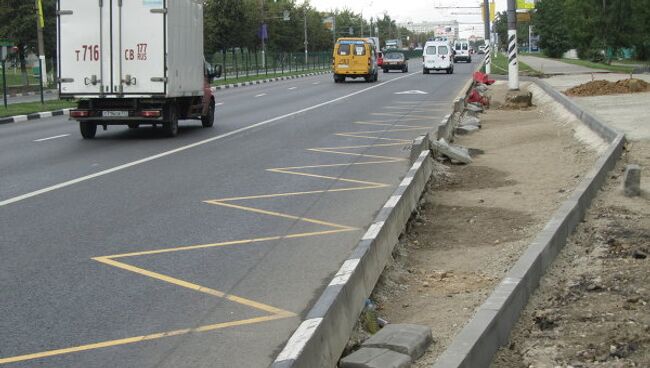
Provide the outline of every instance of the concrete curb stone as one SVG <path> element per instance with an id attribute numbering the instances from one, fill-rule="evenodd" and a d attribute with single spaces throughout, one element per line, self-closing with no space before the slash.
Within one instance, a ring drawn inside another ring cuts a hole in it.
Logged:
<path id="1" fill-rule="evenodd" d="M 34 120 L 52 117 L 55 116 L 68 116 L 71 109 L 62 109 L 64 110 L 59 110 L 47 112 L 43 112 L 35 113 L 27 115 L 20 115 L 2 118 L 0 118 L 0 125 L 5 124 L 15 123 Z"/>
<path id="2" fill-rule="evenodd" d="M 364 347 L 342 359 L 339 365 L 340 368 L 408 368 L 411 364 L 411 358 L 407 355 L 387 349 Z"/>
<path id="3" fill-rule="evenodd" d="M 479 309 L 471 321 L 466 325 L 433 365 L 434 368 L 464 368 L 489 367 L 496 351 L 508 341 L 511 329 L 517 323 L 519 315 L 526 305 L 530 297 L 538 285 L 544 273 L 564 246 L 568 237 L 584 216 L 593 199 L 606 179 L 609 171 L 613 169 L 623 150 L 624 136 L 602 123 L 598 118 L 584 110 L 544 82 L 537 79 L 531 79 L 595 131 L 610 142 L 609 148 L 597 161 L 593 168 L 587 173 L 571 195 L 556 212 L 495 289 Z"/>
<path id="4" fill-rule="evenodd" d="M 290 76 L 285 76 L 270 78 L 259 80 L 246 82 L 242 82 L 234 84 L 230 84 L 219 86 L 212 87 L 213 91 L 233 88 L 237 88 L 247 86 L 256 85 L 273 82 L 301 78 L 318 75 L 322 75 L 332 73 L 329 71 L 324 71 L 320 72 L 307 73 L 298 75 Z"/>
<path id="5" fill-rule="evenodd" d="M 429 327 L 425 326 L 409 324 L 388 324 L 378 332 L 363 343 L 361 347 L 372 348 L 388 349 L 399 353 L 408 355 L 414 361 L 421 357 L 429 346 L 433 341 L 431 330 Z"/>

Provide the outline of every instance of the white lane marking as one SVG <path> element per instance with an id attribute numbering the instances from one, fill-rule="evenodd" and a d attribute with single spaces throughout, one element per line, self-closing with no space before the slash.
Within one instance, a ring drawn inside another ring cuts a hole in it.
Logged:
<path id="1" fill-rule="evenodd" d="M 384 208 L 394 208 L 397 204 L 399 201 L 401 197 L 401 195 L 394 195 L 392 196 L 391 196 L 384 206 Z"/>
<path id="2" fill-rule="evenodd" d="M 221 106 L 225 104 L 222 102 L 218 102 L 220 103 L 215 103 L 215 106 Z"/>
<path id="3" fill-rule="evenodd" d="M 358 265 L 361 260 L 359 258 L 346 260 L 337 273 L 328 286 L 333 286 L 342 285 L 346 283 Z"/>
<path id="4" fill-rule="evenodd" d="M 289 87 L 288 90 L 293 90 L 297 89 L 297 87 Z"/>
<path id="5" fill-rule="evenodd" d="M 321 83 L 319 82 L 314 82 L 311 84 L 315 85 L 319 85 Z"/>
<path id="6" fill-rule="evenodd" d="M 275 362 L 280 362 L 295 359 L 298 357 L 304 348 L 307 342 L 312 336 L 324 318 L 313 318 L 313 319 L 303 321 L 291 337 L 282 351 L 276 358 Z"/>
<path id="7" fill-rule="evenodd" d="M 372 90 L 401 79 L 413 76 L 420 73 L 413 73 L 386 81 L 370 87 L 327 101 L 302 109 L 237 129 L 227 133 L 190 144 L 171 150 L 137 160 L 82 177 L 67 181 L 2 201 L 0 201 L 0 207 L 60 189 L 76 184 L 142 164 L 209 143 L 220 140 L 250 130 L 276 122 L 284 119 L 320 108 Z"/>
<path id="8" fill-rule="evenodd" d="M 255 96 L 255 98 L 257 98 L 262 97 L 267 95 L 266 93 L 262 93 Z"/>
<path id="9" fill-rule="evenodd" d="M 64 134 L 62 135 L 61 135 L 45 138 L 35 140 L 32 142 L 41 142 L 56 139 L 70 136 L 70 134 Z"/>
<path id="10" fill-rule="evenodd" d="M 384 225 L 385 221 L 378 221 L 380 222 L 373 223 L 369 228 L 362 238 L 362 240 L 370 240 L 375 239 Z"/>

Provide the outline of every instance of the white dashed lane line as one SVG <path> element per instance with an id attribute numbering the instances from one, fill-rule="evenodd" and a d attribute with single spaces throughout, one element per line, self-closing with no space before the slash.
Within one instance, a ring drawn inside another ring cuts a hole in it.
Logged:
<path id="1" fill-rule="evenodd" d="M 289 87 L 288 90 L 293 90 L 297 89 L 297 87 Z"/>
<path id="2" fill-rule="evenodd" d="M 267 95 L 266 93 L 262 93 L 255 96 L 255 98 L 257 98 L 262 97 Z"/>
<path id="3" fill-rule="evenodd" d="M 61 135 L 45 138 L 35 140 L 32 142 L 42 142 L 57 139 L 67 137 L 71 135 L 69 134 L 65 134 Z"/>

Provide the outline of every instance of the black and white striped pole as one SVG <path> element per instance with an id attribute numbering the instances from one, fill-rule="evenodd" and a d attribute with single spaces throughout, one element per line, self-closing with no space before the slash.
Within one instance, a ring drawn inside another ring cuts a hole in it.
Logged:
<path id="1" fill-rule="evenodd" d="M 508 0 L 508 7 L 507 11 L 508 19 L 508 59 L 509 63 L 508 70 L 508 85 L 510 90 L 519 90 L 519 69 L 517 57 L 517 35 L 516 0 Z"/>
<path id="2" fill-rule="evenodd" d="M 489 0 L 484 0 L 484 24 L 485 36 L 484 34 L 485 42 L 485 68 L 486 74 L 491 74 L 491 68 L 490 35 L 490 9 Z"/>

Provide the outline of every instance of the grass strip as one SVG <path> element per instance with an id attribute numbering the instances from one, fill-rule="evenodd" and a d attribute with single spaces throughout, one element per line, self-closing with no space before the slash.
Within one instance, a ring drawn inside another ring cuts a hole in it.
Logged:
<path id="1" fill-rule="evenodd" d="M 492 74 L 503 75 L 508 75 L 508 61 L 507 57 L 503 54 L 499 52 L 496 57 L 491 57 L 492 63 Z M 519 60 L 519 73 L 532 76 L 537 76 L 541 74 L 539 71 L 535 70 L 525 63 L 524 63 Z"/>
<path id="2" fill-rule="evenodd" d="M 10 104 L 6 110 L 0 102 L 0 117 L 6 117 L 18 115 L 27 115 L 40 112 L 54 111 L 69 108 L 76 107 L 76 101 L 58 100 L 53 100 L 49 101 L 45 101 L 44 105 L 39 102 L 20 103 Z"/>
<path id="3" fill-rule="evenodd" d="M 286 71 L 284 73 L 278 72 L 270 73 L 266 74 L 262 70 L 258 76 L 255 72 L 249 72 L 249 76 L 242 75 L 240 74 L 239 78 L 229 77 L 225 80 L 221 79 L 212 83 L 215 86 L 219 86 L 223 85 L 240 83 L 253 81 L 262 80 L 270 78 L 274 78 L 284 76 L 291 76 L 314 73 L 318 72 L 329 71 L 330 67 L 320 69 L 315 69 L 294 71 L 290 72 Z"/>

